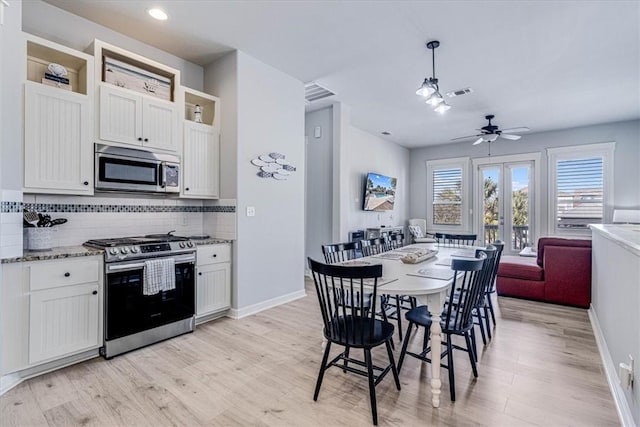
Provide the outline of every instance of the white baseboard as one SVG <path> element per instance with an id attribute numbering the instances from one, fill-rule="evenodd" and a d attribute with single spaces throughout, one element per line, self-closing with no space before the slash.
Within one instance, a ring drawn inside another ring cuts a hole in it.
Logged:
<path id="1" fill-rule="evenodd" d="M 17 373 L 11 373 L 13 374 L 8 374 L 4 376 L 0 377 L 0 396 L 19 384 L 25 379 Z"/>
<path id="2" fill-rule="evenodd" d="M 619 382 L 616 366 L 613 361 L 609 351 L 596 314 L 592 304 L 588 312 L 595 338 L 601 357 L 605 371 L 606 376 L 616 407 L 621 423 L 623 427 L 636 427 L 630 407 L 626 399 L 622 387 Z"/>
<path id="3" fill-rule="evenodd" d="M 303 289 L 287 294 L 268 300 L 262 302 L 238 309 L 231 308 L 227 316 L 234 319 L 240 319 L 247 316 L 255 314 L 261 311 L 275 307 L 301 298 L 306 297 L 306 291 Z"/>
<path id="4" fill-rule="evenodd" d="M 12 373 L 0 377 L 0 396 L 11 389 L 28 379 L 56 370 L 78 363 L 100 356 L 99 355 L 98 349 L 93 349 L 81 353 L 28 368 Z"/>

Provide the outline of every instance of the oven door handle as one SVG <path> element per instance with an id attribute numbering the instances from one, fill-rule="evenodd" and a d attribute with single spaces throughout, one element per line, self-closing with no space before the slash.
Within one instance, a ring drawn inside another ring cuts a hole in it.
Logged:
<path id="1" fill-rule="evenodd" d="M 128 263 L 112 265 L 107 265 L 106 267 L 107 273 L 111 272 L 144 268 L 145 264 L 144 262 L 138 262 L 134 263 Z M 191 255 L 185 255 L 172 257 L 176 265 L 181 264 L 193 262 L 196 260 L 195 255 L 189 254 Z M 167 258 L 166 256 L 161 259 Z"/>

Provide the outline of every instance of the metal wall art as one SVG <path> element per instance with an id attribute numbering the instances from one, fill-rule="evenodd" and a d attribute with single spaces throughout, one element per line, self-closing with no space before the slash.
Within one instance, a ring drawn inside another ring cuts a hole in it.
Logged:
<path id="1" fill-rule="evenodd" d="M 290 176 L 292 172 L 296 171 L 296 168 L 290 164 L 290 162 L 285 159 L 285 155 L 273 152 L 268 154 L 264 154 L 250 161 L 252 164 L 260 168 L 260 171 L 256 174 L 262 178 L 273 178 L 277 180 L 285 180 Z"/>

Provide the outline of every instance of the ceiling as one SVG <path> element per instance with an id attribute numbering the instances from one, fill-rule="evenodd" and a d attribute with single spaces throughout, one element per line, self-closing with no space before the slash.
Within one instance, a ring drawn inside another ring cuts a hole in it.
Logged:
<path id="1" fill-rule="evenodd" d="M 406 147 L 416 147 L 446 143 L 453 138 L 477 133 L 476 129 L 486 124 L 485 114 L 496 114 L 494 122 L 503 128 L 527 126 L 536 132 L 640 118 L 640 2 L 632 1 L 257 1 L 230 1 L 174 0 L 142 1 L 46 0 L 47 2 L 195 63 L 205 65 L 231 49 L 238 49 L 304 82 L 316 81 L 338 94 L 331 99 L 350 105 L 353 125 Z M 434 38 L 442 43 L 436 51 L 436 74 L 443 92 L 471 86 L 474 93 L 448 100 L 453 108 L 440 116 L 413 93 L 424 78 L 431 76 L 431 55 L 424 44 Z M 146 9 L 159 5 L 169 14 L 169 20 L 160 23 L 147 16 Z M 391 132 L 390 136 L 379 135 L 383 131 Z"/>

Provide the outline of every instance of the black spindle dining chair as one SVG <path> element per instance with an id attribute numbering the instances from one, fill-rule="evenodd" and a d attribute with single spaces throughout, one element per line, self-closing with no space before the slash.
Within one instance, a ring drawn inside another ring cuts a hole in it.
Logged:
<path id="1" fill-rule="evenodd" d="M 358 258 L 361 254 L 359 242 L 344 242 L 346 243 L 341 243 L 325 245 L 322 246 L 322 250 L 326 264 L 332 264 Z"/>
<path id="2" fill-rule="evenodd" d="M 477 239 L 477 234 L 458 234 L 440 233 L 436 233 L 436 237 L 438 244 L 442 244 L 452 246 L 473 246 Z"/>
<path id="3" fill-rule="evenodd" d="M 396 233 L 389 235 L 388 240 L 389 238 L 389 246 L 391 250 L 396 249 L 397 249 L 404 246 L 405 244 L 405 237 L 404 233 Z"/>
<path id="4" fill-rule="evenodd" d="M 389 251 L 390 247 L 388 241 L 383 237 L 379 237 L 377 238 L 362 240 L 360 242 L 362 250 L 363 255 L 366 256 L 377 255 Z"/>
<path id="5" fill-rule="evenodd" d="M 327 341 L 320 368 L 314 394 L 314 402 L 318 398 L 325 371 L 333 366 L 342 370 L 364 376 L 368 379 L 373 424 L 377 425 L 377 408 L 375 387 L 390 370 L 393 374 L 397 390 L 401 388 L 391 346 L 394 327 L 391 323 L 375 318 L 378 279 L 382 276 L 382 265 L 354 266 L 340 266 L 323 264 L 308 258 L 309 265 L 311 269 L 324 324 L 323 333 Z M 374 366 L 371 355 L 371 349 L 385 344 L 389 361 L 387 367 Z M 328 359 L 332 344 L 343 346 L 345 350 L 330 361 Z M 364 352 L 364 361 L 350 357 L 350 348 L 361 348 Z M 364 300 L 355 296 L 372 293 L 370 309 L 365 307 Z"/>
<path id="6" fill-rule="evenodd" d="M 482 324 L 483 320 L 486 328 L 488 338 L 492 339 L 492 330 L 489 318 L 490 316 L 494 327 L 496 326 L 496 318 L 492 298 L 492 294 L 495 293 L 495 282 L 501 257 L 504 247 L 504 242 L 497 240 L 490 245 L 496 247 L 496 254 L 493 263 L 493 268 L 491 272 L 490 277 L 485 284 L 484 295 L 480 301 L 476 313 L 478 322 Z M 486 340 L 483 333 L 483 341 L 486 345 Z M 481 324 L 481 334 L 483 328 Z"/>
<path id="7" fill-rule="evenodd" d="M 456 258 L 452 259 L 451 266 L 454 275 L 452 289 L 458 289 L 458 301 L 446 304 L 441 319 L 436 319 L 441 325 L 442 333 L 446 335 L 446 349 L 442 354 L 432 355 L 432 360 L 426 356 L 432 349 L 427 346 L 430 328 L 433 320 L 426 306 L 420 306 L 407 312 L 405 317 L 409 322 L 405 336 L 398 365 L 398 369 L 400 372 L 406 355 L 410 355 L 424 361 L 435 363 L 441 363 L 441 367 L 448 368 L 451 400 L 455 402 L 455 383 L 453 349 L 463 350 L 468 353 L 474 377 L 478 377 L 474 349 L 471 342 L 471 331 L 474 325 L 472 314 L 482 293 L 485 275 L 483 269 L 486 258 L 485 253 L 479 253 L 477 259 L 468 259 Z M 422 351 L 418 354 L 407 350 L 413 325 L 425 327 L 425 340 Z M 466 348 L 454 345 L 452 341 L 452 335 L 459 335 L 465 338 Z M 439 362 L 444 355 L 448 356 L 446 365 Z"/>

